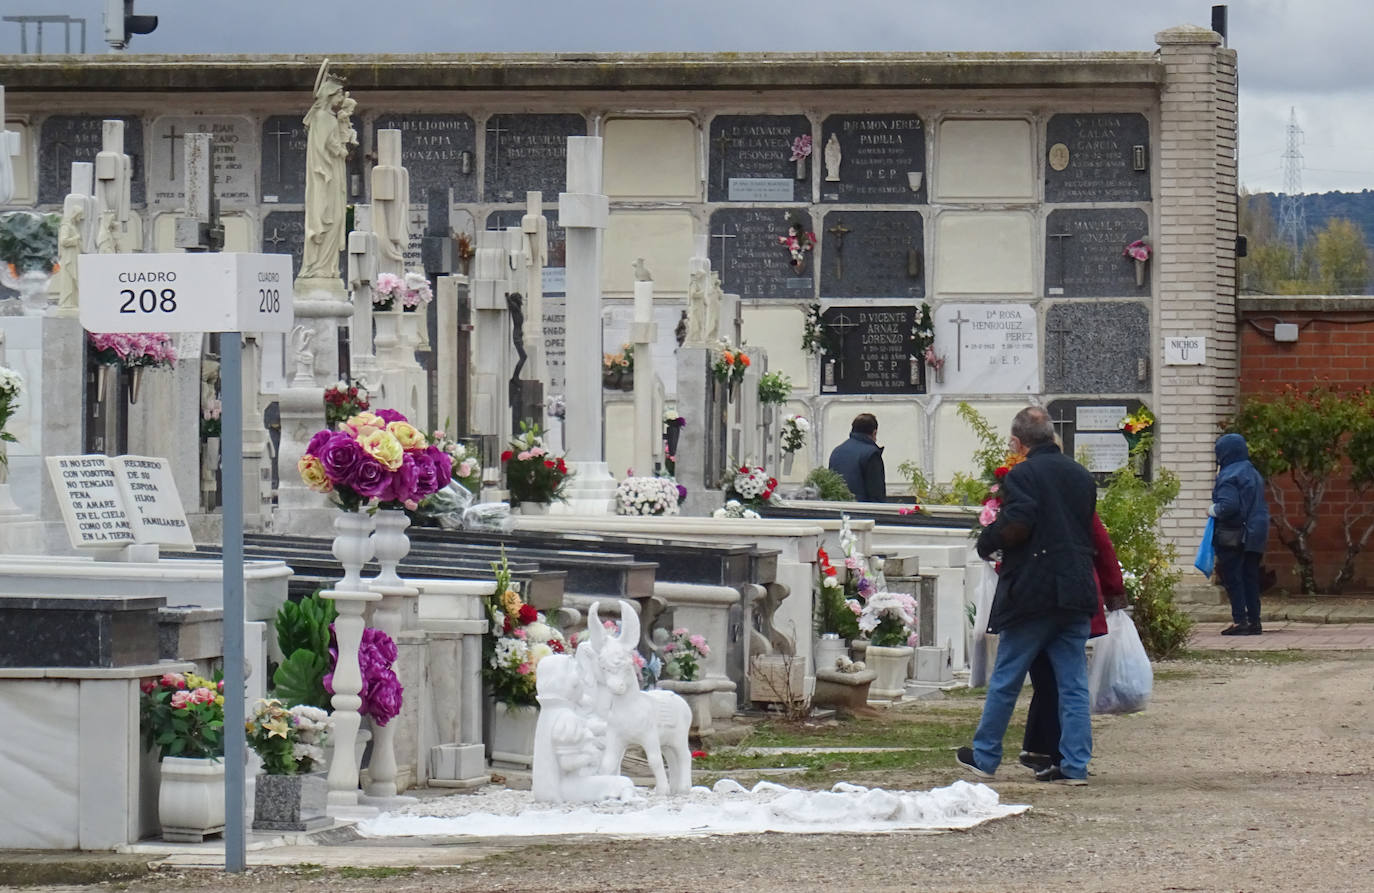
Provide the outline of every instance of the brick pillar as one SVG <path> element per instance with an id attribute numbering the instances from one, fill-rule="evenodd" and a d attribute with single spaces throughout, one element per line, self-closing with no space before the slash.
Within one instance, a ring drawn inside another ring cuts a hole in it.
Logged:
<path id="1" fill-rule="evenodd" d="M 1165 74 L 1160 96 L 1158 229 L 1155 239 L 1155 272 L 1158 278 L 1157 340 L 1153 354 L 1159 364 L 1154 408 L 1159 419 L 1158 462 L 1180 476 L 1181 492 L 1172 512 L 1163 520 L 1164 532 L 1179 545 L 1180 563 L 1189 565 L 1208 507 L 1215 466 L 1213 447 L 1220 422 L 1234 411 L 1237 392 L 1237 326 L 1235 308 L 1235 259 L 1237 167 L 1236 57 L 1234 51 L 1220 48 L 1221 36 L 1205 28 L 1182 25 L 1156 34 Z M 1163 366 L 1163 336 L 1201 333 L 1207 337 L 1207 366 Z"/>

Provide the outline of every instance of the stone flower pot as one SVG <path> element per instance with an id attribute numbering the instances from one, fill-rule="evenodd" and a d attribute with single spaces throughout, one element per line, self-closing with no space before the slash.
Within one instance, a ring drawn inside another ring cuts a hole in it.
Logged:
<path id="1" fill-rule="evenodd" d="M 539 711 L 537 706 L 512 706 L 502 702 L 495 702 L 491 717 L 491 758 L 492 762 L 528 768 L 532 766 L 535 730 Z"/>
<path id="2" fill-rule="evenodd" d="M 165 841 L 199 843 L 208 835 L 222 833 L 225 825 L 224 762 L 218 758 L 189 758 L 168 756 L 161 761 L 158 806 L 162 837 Z"/>
<path id="3" fill-rule="evenodd" d="M 709 737 L 714 733 L 711 710 L 711 698 L 715 691 L 715 684 L 706 680 L 690 680 L 660 679 L 657 688 L 677 694 L 687 702 L 692 712 L 690 733 L 699 737 Z"/>
<path id="4" fill-rule="evenodd" d="M 877 675 L 870 689 L 870 697 L 874 699 L 895 700 L 904 696 L 906 680 L 914 650 L 911 646 L 888 647 L 869 644 L 866 650 L 865 661 L 868 668 L 874 671 Z"/>
<path id="5" fill-rule="evenodd" d="M 255 789 L 253 830 L 269 831 L 307 831 L 328 825 L 332 821 L 326 814 L 328 787 L 325 772 L 295 775 L 260 775 L 256 778 Z"/>

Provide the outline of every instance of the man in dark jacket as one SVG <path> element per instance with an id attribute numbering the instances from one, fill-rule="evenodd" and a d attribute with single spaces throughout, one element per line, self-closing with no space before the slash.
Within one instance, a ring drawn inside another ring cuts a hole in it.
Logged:
<path id="1" fill-rule="evenodd" d="M 1262 476 L 1249 460 L 1248 445 L 1243 435 L 1228 432 L 1216 441 L 1215 452 L 1220 469 L 1215 480 L 1209 512 L 1215 519 L 1217 530 L 1213 537 L 1217 568 L 1227 591 L 1232 610 L 1233 624 L 1222 631 L 1222 635 L 1260 635 L 1262 631 L 1260 615 L 1259 567 L 1267 542 L 1270 520 Z"/>
<path id="2" fill-rule="evenodd" d="M 1092 749 L 1085 648 L 1091 617 L 1099 605 L 1093 569 L 1093 520 L 1097 490 L 1089 472 L 1058 449 L 1049 415 L 1040 407 L 1026 407 L 1013 420 L 1010 448 L 1027 457 L 1001 479 L 1001 513 L 979 536 L 976 549 L 985 560 L 1000 551 L 1002 562 L 988 630 L 999 634 L 997 657 L 973 746 L 960 748 L 955 759 L 979 777 L 992 778 L 1001 761 L 1003 738 L 1030 663 L 1042 650 L 1049 658 L 1058 686 L 1062 762 L 1036 775 L 1041 780 L 1084 785 Z"/>
<path id="3" fill-rule="evenodd" d="M 877 421 L 875 416 L 869 413 L 862 413 L 853 420 L 849 438 L 834 449 L 829 458 L 828 467 L 842 476 L 857 500 L 867 502 L 885 502 L 885 470 L 882 456 L 883 448 L 876 444 Z"/>

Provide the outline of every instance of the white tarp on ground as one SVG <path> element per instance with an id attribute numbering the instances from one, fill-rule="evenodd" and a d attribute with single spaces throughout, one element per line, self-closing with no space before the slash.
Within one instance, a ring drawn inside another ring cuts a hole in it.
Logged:
<path id="1" fill-rule="evenodd" d="M 997 793 L 985 785 L 961 781 L 925 792 L 890 791 L 840 783 L 829 791 L 798 790 L 762 780 L 749 790 L 730 779 L 722 779 L 713 788 L 695 787 L 687 794 L 663 798 L 637 797 L 629 802 L 553 805 L 534 802 L 531 792 L 508 790 L 427 800 L 360 823 L 358 830 L 366 836 L 455 836 L 472 837 L 549 836 L 563 834 L 600 834 L 637 837 L 666 837 L 773 832 L 796 833 L 935 831 L 967 829 L 987 821 L 1025 812 L 1030 806 L 1001 804 Z"/>

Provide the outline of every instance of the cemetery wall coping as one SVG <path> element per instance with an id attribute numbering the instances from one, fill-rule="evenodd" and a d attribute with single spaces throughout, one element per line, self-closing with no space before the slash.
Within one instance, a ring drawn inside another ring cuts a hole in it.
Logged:
<path id="1" fill-rule="evenodd" d="M 656 581 L 654 587 L 654 595 L 665 598 L 671 603 L 677 605 L 732 605 L 739 601 L 740 591 L 733 587 L 704 584 L 696 584 Z"/>
<path id="2" fill-rule="evenodd" d="M 350 90 L 512 90 L 631 89 L 664 90 L 785 88 L 789 90 L 827 88 L 1098 87 L 1158 86 L 1164 84 L 1164 65 L 1150 52 L 981 53 L 936 53 L 496 54 L 418 54 L 330 56 L 331 69 L 346 79 Z M 86 92 L 179 91 L 254 92 L 280 90 L 297 93 L 314 78 L 319 62 L 314 55 L 231 55 L 65 56 L 35 61 L 34 56 L 0 55 L 0 80 L 13 92 Z"/>
<path id="3" fill-rule="evenodd" d="M 97 667 L 68 667 L 0 668 L 0 679 L 131 679 L 157 676 L 168 673 L 181 673 L 196 670 L 195 664 L 188 661 L 161 661 L 154 664 L 133 665 L 105 668 Z"/>
<path id="4" fill-rule="evenodd" d="M 0 577 L 26 572 L 43 571 L 53 576 L 78 578 L 151 580 L 156 581 L 187 581 L 219 579 L 222 571 L 221 562 L 180 557 L 193 553 L 177 552 L 162 556 L 157 563 L 144 562 L 97 561 L 86 557 L 42 555 L 33 556 L 7 555 L 0 559 Z M 292 571 L 285 562 L 277 560 L 250 560 L 243 563 L 244 581 L 268 580 L 291 577 Z"/>
<path id="5" fill-rule="evenodd" d="M 566 515 L 548 519 L 525 516 L 517 519 L 517 528 L 523 530 L 566 531 L 612 531 L 644 534 L 731 535 L 755 535 L 765 537 L 818 537 L 825 533 L 823 528 L 815 524 L 787 523 L 781 520 L 757 520 L 672 517 L 668 518 L 642 517 L 631 520 L 585 516 Z"/>
<path id="6" fill-rule="evenodd" d="M 1238 299 L 1239 310 L 1243 313 L 1266 311 L 1311 312 L 1365 312 L 1374 311 L 1374 296 L 1286 295 L 1284 296 L 1242 297 Z"/>

